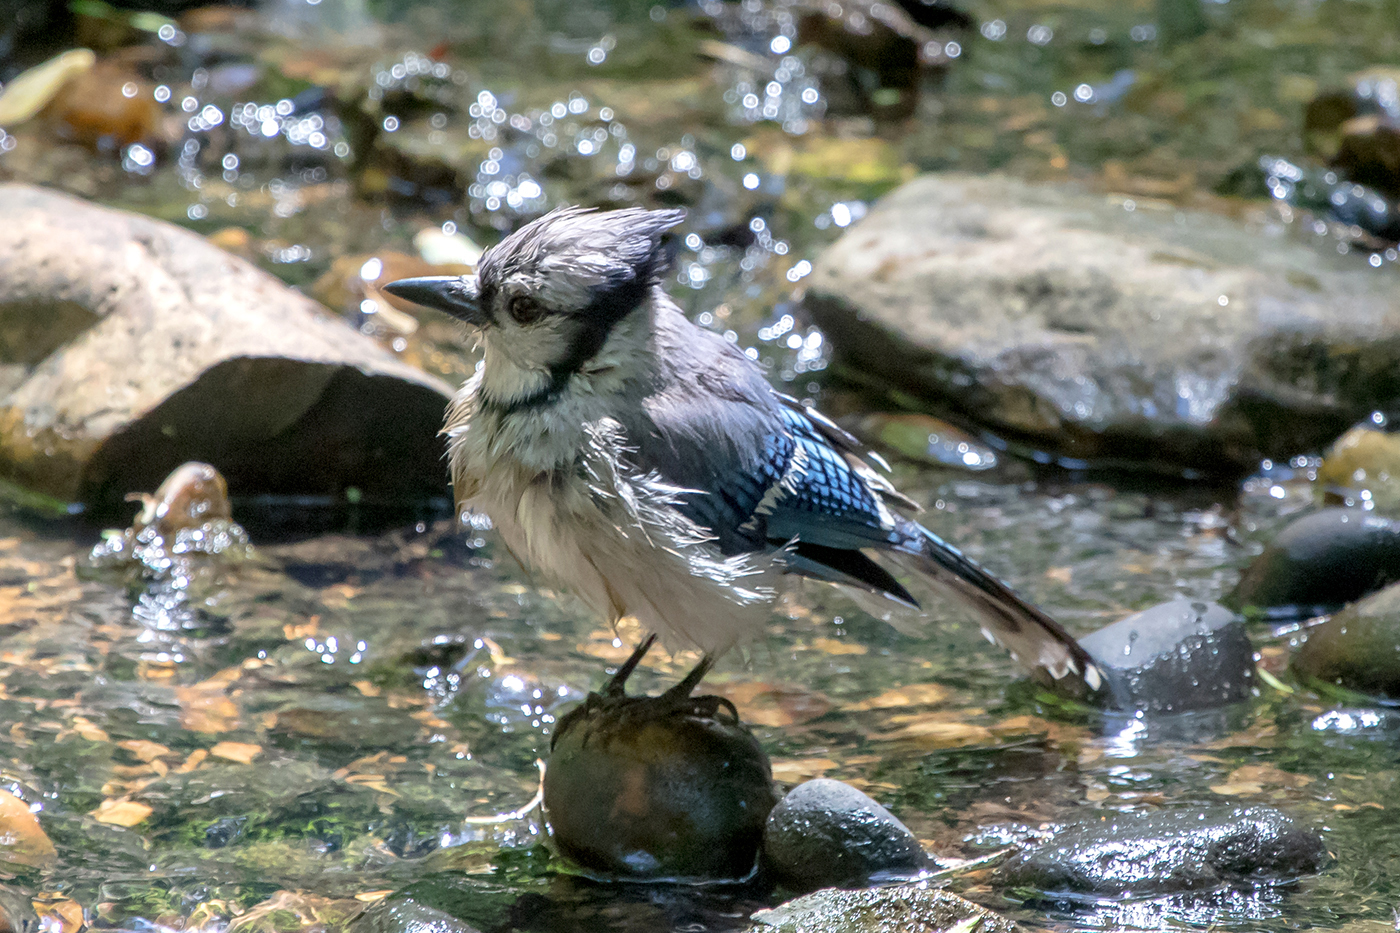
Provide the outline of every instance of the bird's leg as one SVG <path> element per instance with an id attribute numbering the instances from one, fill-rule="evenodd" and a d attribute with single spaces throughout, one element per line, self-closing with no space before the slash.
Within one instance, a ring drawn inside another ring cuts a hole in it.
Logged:
<path id="1" fill-rule="evenodd" d="M 683 701 L 689 698 L 698 684 L 708 674 L 715 662 L 715 657 L 707 652 L 699 662 L 686 676 L 682 681 L 665 691 L 661 698 L 675 702 Z"/>
<path id="2" fill-rule="evenodd" d="M 657 636 L 653 633 L 647 636 L 639 645 L 632 654 L 619 668 L 603 689 L 602 696 L 609 698 L 620 698 L 625 696 L 625 683 L 656 641 Z"/>
<path id="3" fill-rule="evenodd" d="M 715 696 L 692 697 L 691 695 L 702 679 L 709 673 L 715 662 L 715 655 L 706 653 L 699 662 L 686 676 L 683 680 L 667 690 L 657 698 L 659 708 L 668 712 L 681 711 L 691 715 L 715 718 L 721 708 L 725 709 L 736 723 L 740 720 L 737 710 L 731 701 L 723 697 Z"/>

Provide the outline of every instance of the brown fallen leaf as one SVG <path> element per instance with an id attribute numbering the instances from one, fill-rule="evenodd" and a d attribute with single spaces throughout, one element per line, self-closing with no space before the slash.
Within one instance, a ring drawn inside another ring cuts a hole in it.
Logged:
<path id="1" fill-rule="evenodd" d="M 888 690 L 878 696 L 856 703 L 851 709 L 860 711 L 911 706 L 935 705 L 944 702 L 950 695 L 948 688 L 932 683 L 912 684 Z"/>
<path id="2" fill-rule="evenodd" d="M 0 861 L 35 868 L 47 867 L 56 857 L 56 850 L 27 803 L 7 791 L 0 790 Z"/>
<path id="3" fill-rule="evenodd" d="M 176 697 L 181 709 L 180 721 L 183 728 L 194 732 L 216 734 L 230 731 L 239 725 L 239 712 L 237 706 L 226 694 L 227 684 L 216 678 L 197 684 L 175 688 Z"/>
<path id="4" fill-rule="evenodd" d="M 365 909 L 363 903 L 353 898 L 327 898 L 303 892 L 282 890 L 275 893 L 265 901 L 244 912 L 227 926 L 228 933 L 254 933 L 274 930 L 283 933 L 344 928 L 347 922 Z"/>
<path id="5" fill-rule="evenodd" d="M 135 755 L 139 760 L 149 763 L 166 756 L 173 756 L 177 754 L 164 745 L 148 740 L 124 740 L 116 744 L 121 748 Z"/>
<path id="6" fill-rule="evenodd" d="M 124 799 L 108 799 L 88 814 L 99 822 L 125 827 L 132 827 L 142 822 L 152 814 L 153 808 L 144 804 Z"/>
<path id="7" fill-rule="evenodd" d="M 839 763 L 827 758 L 791 758 L 787 759 L 773 759 L 772 764 L 772 776 L 775 781 L 787 783 L 797 783 L 823 776 L 828 771 L 837 768 Z"/>
<path id="8" fill-rule="evenodd" d="M 825 637 L 818 637 L 813 640 L 812 647 L 830 655 L 861 655 L 866 654 L 868 650 L 866 646 L 858 643 Z"/>
<path id="9" fill-rule="evenodd" d="M 990 743 L 994 741 L 993 733 L 984 726 L 970 724 L 949 718 L 926 717 L 909 723 L 893 731 L 880 734 L 876 737 L 885 741 L 911 741 L 922 747 L 950 747 L 980 743 Z"/>
<path id="10" fill-rule="evenodd" d="M 1263 786 L 1253 782 L 1228 782 L 1209 786 L 1210 790 L 1217 794 L 1227 796 L 1236 796 L 1257 794 L 1263 792 Z"/>
<path id="11" fill-rule="evenodd" d="M 33 898 L 32 905 L 40 921 L 40 929 L 47 933 L 78 933 L 85 925 L 84 909 L 81 904 L 60 894 L 54 893 L 41 893 Z"/>
<path id="12" fill-rule="evenodd" d="M 83 716 L 75 716 L 72 722 L 71 727 L 76 734 L 87 741 L 104 743 L 110 741 L 110 737 L 106 732 Z"/>
<path id="13" fill-rule="evenodd" d="M 1226 784 L 1252 783 L 1266 787 L 1301 788 L 1313 783 L 1314 777 L 1285 771 L 1271 764 L 1254 764 L 1238 767 L 1227 776 Z"/>
<path id="14" fill-rule="evenodd" d="M 779 727 L 808 722 L 828 713 L 835 704 L 822 693 L 796 685 L 758 682 L 716 684 L 711 692 L 732 701 L 738 709 L 742 720 L 752 725 Z"/>
<path id="15" fill-rule="evenodd" d="M 262 752 L 262 748 L 257 744 L 222 741 L 209 748 L 209 755 L 240 764 L 250 764 Z"/>

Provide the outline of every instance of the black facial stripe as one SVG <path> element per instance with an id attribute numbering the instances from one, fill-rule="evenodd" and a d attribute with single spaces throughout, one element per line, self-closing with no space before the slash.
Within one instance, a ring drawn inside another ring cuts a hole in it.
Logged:
<path id="1" fill-rule="evenodd" d="M 640 275 L 599 288 L 588 307 L 570 316 L 581 326 L 572 344 L 572 352 L 550 369 L 553 374 L 576 372 L 601 351 L 616 324 L 637 308 L 645 298 L 652 282 L 652 274 L 647 270 Z"/>
<path id="2" fill-rule="evenodd" d="M 495 318 L 494 308 L 498 289 L 493 282 L 488 284 L 486 280 L 479 275 L 478 280 L 479 293 L 478 298 L 480 308 L 485 319 L 493 322 Z"/>

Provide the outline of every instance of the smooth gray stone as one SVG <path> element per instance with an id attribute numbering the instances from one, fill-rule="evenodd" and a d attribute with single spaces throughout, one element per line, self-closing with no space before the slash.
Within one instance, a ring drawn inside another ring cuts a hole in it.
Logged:
<path id="1" fill-rule="evenodd" d="M 808 781 L 791 790 L 769 813 L 763 834 L 763 863 L 778 881 L 796 891 L 811 891 L 821 887 L 860 886 L 874 879 L 914 875 L 927 865 L 927 855 L 908 828 L 884 807 L 851 785 L 825 778 Z"/>
<path id="2" fill-rule="evenodd" d="M 1050 842 L 1035 850 L 1016 855 L 998 874 L 1007 886 L 1034 888 L 1052 894 L 1068 893 L 1101 896 L 1153 896 L 1242 884 L 1285 880 L 1320 870 L 1328 858 L 1321 836 L 1279 811 L 1268 807 L 1214 807 L 1152 814 L 1109 812 L 1061 828 Z"/>
<path id="3" fill-rule="evenodd" d="M 919 176 L 885 197 L 821 254 L 807 283 L 803 306 L 831 340 L 835 372 L 871 388 L 904 409 L 916 403 L 932 414 L 951 413 L 1053 460 L 1222 475 L 1247 475 L 1262 459 L 1320 448 L 1374 410 L 1400 408 L 1400 278 L 1391 269 L 1375 270 L 1358 254 L 1342 256 L 1291 235 L 1284 223 L 1251 225 L 1204 211 L 1140 209 L 1071 184 L 1033 184 L 1007 177 L 948 174 Z"/>
<path id="4" fill-rule="evenodd" d="M 1255 668 L 1252 645 L 1238 616 L 1216 603 L 1179 598 L 1138 612 L 1080 639 L 1080 643 L 1104 668 L 1117 687 L 1120 706 L 1157 713 L 1171 713 L 1213 709 L 1248 699 L 1254 684 Z"/>

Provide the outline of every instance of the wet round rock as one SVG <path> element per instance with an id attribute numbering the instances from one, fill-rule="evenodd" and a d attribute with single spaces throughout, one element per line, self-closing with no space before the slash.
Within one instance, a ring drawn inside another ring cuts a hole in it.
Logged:
<path id="1" fill-rule="evenodd" d="M 1316 474 L 1315 486 L 1321 493 L 1323 504 L 1353 506 L 1365 502 L 1378 513 L 1390 515 L 1400 513 L 1400 435 L 1374 429 L 1368 418 L 1368 423 L 1352 428 L 1335 441 L 1325 454 Z"/>
<path id="2" fill-rule="evenodd" d="M 1321 836 L 1280 811 L 1266 807 L 1211 807 L 1160 813 L 1106 812 L 1061 828 L 1045 846 L 1016 855 L 999 873 L 1001 883 L 1011 887 L 1028 887 L 1059 894 L 1154 896 L 1243 884 L 1251 885 L 1291 879 L 1320 870 L 1328 858 Z"/>
<path id="3" fill-rule="evenodd" d="M 129 493 L 126 500 L 142 502 L 142 506 L 132 524 L 132 531 L 138 533 L 153 526 L 162 537 L 171 538 L 180 530 L 197 528 L 214 519 L 230 520 L 232 516 L 226 480 L 212 465 L 191 460 L 172 471 L 153 494 Z"/>
<path id="4" fill-rule="evenodd" d="M 1119 706 L 1156 713 L 1172 713 L 1213 709 L 1248 699 L 1254 684 L 1253 648 L 1239 616 L 1215 603 L 1180 598 L 1140 611 L 1081 639 L 1081 644 L 1102 665 L 1115 687 Z"/>
<path id="5" fill-rule="evenodd" d="M 1395 699 L 1400 697 L 1400 585 L 1393 585 L 1359 600 L 1308 631 L 1306 640 L 1291 659 L 1292 671 L 1305 680 L 1313 680 L 1358 692 Z"/>
<path id="6" fill-rule="evenodd" d="M 795 787 L 769 814 L 764 833 L 764 864 L 775 880 L 794 891 L 807 892 L 820 888 L 861 886 L 875 880 L 915 875 L 927 866 L 927 854 L 908 828 L 884 807 L 854 787 L 833 779 L 815 779 Z"/>
<path id="7" fill-rule="evenodd" d="M 1283 529 L 1246 570 L 1225 603 L 1235 608 L 1256 607 L 1265 610 L 1270 617 L 1303 617 L 1342 606 L 1400 579 L 1400 523 L 1356 509 L 1327 508 L 1296 520 Z"/>
<path id="8" fill-rule="evenodd" d="M 776 800 L 768 758 L 727 702 L 715 697 L 686 698 L 679 703 L 666 697 L 602 697 L 595 694 L 561 721 L 555 736 L 544 783 L 544 804 L 559 852 L 587 870 L 608 876 L 632 879 L 738 880 L 753 872 L 765 821 Z"/>

